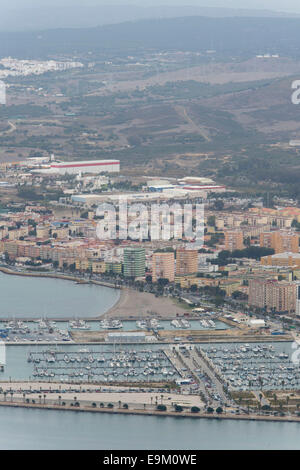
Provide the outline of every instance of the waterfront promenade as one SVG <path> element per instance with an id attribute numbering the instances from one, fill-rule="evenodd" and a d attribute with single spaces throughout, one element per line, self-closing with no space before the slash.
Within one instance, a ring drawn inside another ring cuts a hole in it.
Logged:
<path id="1" fill-rule="evenodd" d="M 149 410 L 153 411 L 158 404 L 164 404 L 169 408 L 175 403 L 183 405 L 190 408 L 191 406 L 203 407 L 204 403 L 200 399 L 199 395 L 185 394 L 183 395 L 178 392 L 166 392 L 162 393 L 157 389 L 150 389 L 153 391 L 141 391 L 133 384 L 125 387 L 106 385 L 79 384 L 44 382 L 18 382 L 0 382 L 0 402 L 12 403 L 12 401 L 18 403 L 22 402 L 26 404 L 26 398 L 32 403 L 32 399 L 37 403 L 46 401 L 49 404 L 58 404 L 60 400 L 66 403 L 66 405 L 74 402 L 74 398 L 83 405 L 87 406 L 94 402 L 99 406 L 100 403 L 113 403 L 119 406 L 119 402 L 127 404 L 135 409 L 144 409 L 145 405 Z"/>
<path id="2" fill-rule="evenodd" d="M 288 414 L 283 416 L 266 414 L 262 412 L 237 412 L 236 407 L 223 408 L 222 413 L 213 412 L 209 413 L 198 395 L 188 394 L 171 391 L 162 393 L 158 390 L 146 391 L 138 391 L 138 389 L 114 386 L 103 386 L 87 384 L 70 384 L 38 382 L 0 382 L 0 407 L 19 407 L 39 409 L 88 412 L 153 416 L 201 418 L 234 420 L 290 422 L 300 422 L 300 416 Z M 165 405 L 166 409 L 162 411 L 157 409 L 157 405 Z M 175 405 L 180 405 L 183 410 L 179 412 L 175 410 Z M 197 407 L 200 412 L 192 412 L 191 407 Z"/>

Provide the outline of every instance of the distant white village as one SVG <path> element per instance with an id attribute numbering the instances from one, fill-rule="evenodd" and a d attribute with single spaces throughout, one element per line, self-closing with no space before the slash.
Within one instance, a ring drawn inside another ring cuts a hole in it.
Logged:
<path id="1" fill-rule="evenodd" d="M 31 60 L 21 60 L 9 57 L 0 60 L 0 78 L 5 78 L 11 76 L 22 76 L 39 75 L 43 74 L 47 72 L 56 71 L 64 71 L 70 69 L 83 67 L 83 64 L 79 62 L 69 61 L 64 61 L 64 62 L 52 60 L 45 61 Z"/>

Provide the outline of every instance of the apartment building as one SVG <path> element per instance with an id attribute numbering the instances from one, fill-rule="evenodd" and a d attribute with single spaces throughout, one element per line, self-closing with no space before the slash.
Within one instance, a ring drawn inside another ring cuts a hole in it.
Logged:
<path id="1" fill-rule="evenodd" d="M 248 301 L 249 305 L 263 309 L 265 308 L 269 311 L 280 312 L 291 312 L 295 311 L 296 303 L 296 283 L 284 281 L 279 281 L 272 279 L 254 279 L 249 281 L 249 294 Z"/>
<path id="2" fill-rule="evenodd" d="M 143 277 L 145 274 L 145 249 L 140 247 L 129 247 L 124 249 L 124 277 Z"/>
<path id="3" fill-rule="evenodd" d="M 288 252 L 295 253 L 299 253 L 299 235 L 293 232 L 287 232 L 276 231 L 272 232 L 265 232 L 260 234 L 260 246 L 263 247 L 274 249 L 275 254 L 280 253 Z"/>
<path id="4" fill-rule="evenodd" d="M 263 257 L 261 259 L 261 264 L 264 266 L 276 266 L 293 267 L 300 268 L 300 254 L 298 253 L 284 252 L 285 253 L 280 253 Z"/>
<path id="5" fill-rule="evenodd" d="M 243 231 L 241 230 L 227 230 L 224 232 L 225 238 L 225 250 L 232 251 L 237 250 L 241 250 L 244 248 L 243 237 Z"/>
<path id="6" fill-rule="evenodd" d="M 192 274 L 197 273 L 198 269 L 198 250 L 188 250 L 184 248 L 180 248 L 176 250 L 176 275 L 181 275 Z"/>
<path id="7" fill-rule="evenodd" d="M 174 252 L 158 252 L 153 254 L 152 259 L 152 281 L 155 282 L 160 278 L 168 279 L 170 283 L 174 281 L 175 269 L 175 261 Z"/>

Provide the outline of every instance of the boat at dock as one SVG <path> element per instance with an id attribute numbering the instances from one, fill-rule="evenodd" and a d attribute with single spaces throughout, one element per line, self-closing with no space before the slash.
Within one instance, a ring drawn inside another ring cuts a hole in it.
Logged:
<path id="1" fill-rule="evenodd" d="M 90 325 L 83 320 L 77 319 L 79 320 L 74 320 L 69 322 L 69 328 L 71 329 L 84 330 L 88 330 L 91 328 Z"/>

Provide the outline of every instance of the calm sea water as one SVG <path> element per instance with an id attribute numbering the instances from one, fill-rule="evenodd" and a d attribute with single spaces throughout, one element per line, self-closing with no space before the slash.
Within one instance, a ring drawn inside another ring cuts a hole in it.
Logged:
<path id="1" fill-rule="evenodd" d="M 253 422 L 249 421 L 200 419 L 163 417 L 117 415 L 83 412 L 44 410 L 15 409 L 0 407 L 0 449 L 89 449 L 93 450 L 108 449 L 186 449 L 190 450 L 215 449 L 300 449 L 299 433 L 300 429 L 300 423 Z"/>
<path id="2" fill-rule="evenodd" d="M 85 284 L 81 285 L 67 280 L 16 276 L 0 273 L 0 318 L 14 317 L 19 318 L 29 317 L 34 318 L 44 317 L 53 318 L 59 318 L 79 316 L 82 318 L 87 317 L 94 317 L 103 314 L 114 305 L 120 297 L 120 290 L 89 284 Z"/>

